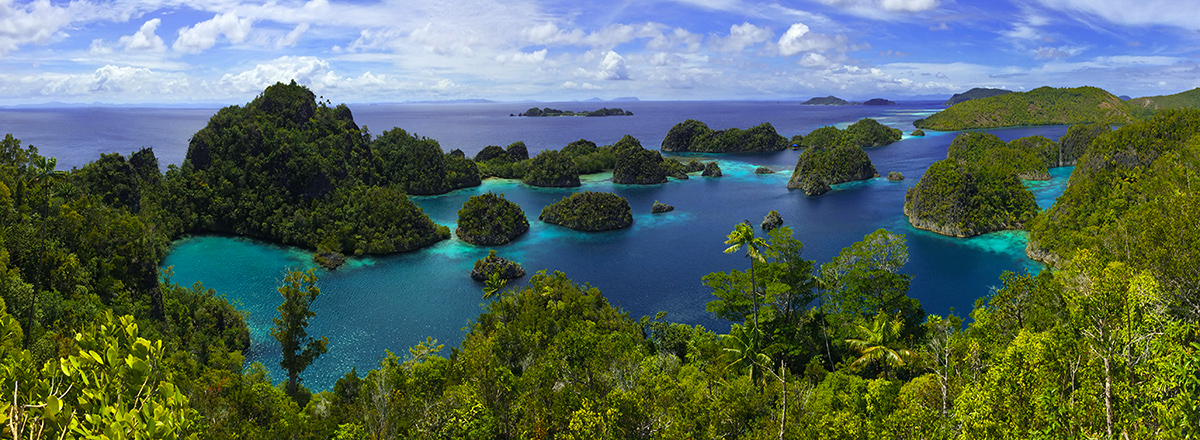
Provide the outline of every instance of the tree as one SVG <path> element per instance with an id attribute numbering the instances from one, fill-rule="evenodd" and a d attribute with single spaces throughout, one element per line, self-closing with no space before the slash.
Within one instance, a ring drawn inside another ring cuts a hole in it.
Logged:
<path id="1" fill-rule="evenodd" d="M 846 344 L 859 351 L 862 355 L 853 362 L 851 366 L 861 366 L 876 362 L 884 363 L 885 369 L 906 366 L 909 362 L 917 357 L 916 352 L 903 346 L 902 336 L 904 325 L 897 315 L 894 319 L 891 315 L 880 313 L 875 315 L 870 327 L 861 323 L 857 327 L 858 338 L 845 339 Z"/>
<path id="2" fill-rule="evenodd" d="M 288 392 L 294 399 L 298 388 L 298 375 L 310 365 L 313 361 L 327 350 L 328 338 L 323 336 L 318 341 L 307 334 L 308 319 L 316 315 L 309 308 L 321 291 L 316 286 L 317 278 L 312 268 L 305 272 L 291 271 L 286 275 L 282 286 L 277 289 L 285 300 L 277 309 L 280 313 L 280 317 L 273 319 L 274 325 L 271 329 L 271 335 L 281 343 L 283 358 L 279 365 L 288 372 Z"/>
<path id="3" fill-rule="evenodd" d="M 45 232 L 50 201 L 51 180 L 64 173 L 56 170 L 56 157 L 39 156 L 35 154 L 32 159 L 32 167 L 30 171 L 33 179 L 42 184 L 46 194 L 46 202 L 43 208 L 41 231 L 41 250 L 39 254 L 41 268 L 39 272 L 39 279 L 45 288 L 50 288 L 45 275 L 45 262 L 46 248 Z M 33 335 L 33 323 L 35 314 L 37 291 L 30 296 L 30 305 L 27 316 L 25 346 L 28 349 L 32 341 Z"/>
<path id="4" fill-rule="evenodd" d="M 758 345 L 758 336 L 760 332 L 758 318 L 758 301 L 757 288 L 754 277 L 754 262 L 766 262 L 762 251 L 770 247 L 762 237 L 755 237 L 753 227 L 748 220 L 736 225 L 734 230 L 728 235 L 725 244 L 731 245 L 723 251 L 727 253 L 734 253 L 740 250 L 742 246 L 746 246 L 746 257 L 751 259 L 751 294 L 753 301 L 754 331 L 751 342 L 756 349 Z"/>

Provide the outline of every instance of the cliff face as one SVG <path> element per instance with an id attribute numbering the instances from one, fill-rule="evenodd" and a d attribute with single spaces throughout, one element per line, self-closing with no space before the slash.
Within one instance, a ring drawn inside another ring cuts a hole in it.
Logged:
<path id="1" fill-rule="evenodd" d="M 793 174 L 787 185 L 788 189 L 799 189 L 811 196 L 820 195 L 831 190 L 831 185 L 852 181 L 866 180 L 875 176 L 877 172 L 866 153 L 860 147 L 848 146 L 840 146 L 831 148 L 810 148 L 800 154 Z"/>

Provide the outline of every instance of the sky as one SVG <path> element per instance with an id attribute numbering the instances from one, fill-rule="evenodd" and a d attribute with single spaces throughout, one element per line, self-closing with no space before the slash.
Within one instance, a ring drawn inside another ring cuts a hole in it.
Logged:
<path id="1" fill-rule="evenodd" d="M 52 103 L 151 104 L 239 104 L 249 101 L 271 83 L 294 80 L 336 103 L 431 101 L 472 99 L 558 101 L 636 97 L 643 100 L 800 100 L 832 94 L 846 99 L 944 97 L 978 86 L 1023 91 L 1047 85 L 1057 87 L 1098 86 L 1118 95 L 1141 96 L 1174 94 L 1200 85 L 1200 0 L 800 0 L 778 1 L 728 0 L 566 0 L 291 1 L 245 2 L 238 0 L 0 0 L 0 106 Z"/>

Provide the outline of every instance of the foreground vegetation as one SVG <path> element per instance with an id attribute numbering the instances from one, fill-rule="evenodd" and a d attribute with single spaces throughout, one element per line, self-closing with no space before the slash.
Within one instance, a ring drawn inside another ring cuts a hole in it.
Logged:
<path id="1" fill-rule="evenodd" d="M 728 331 L 673 323 L 665 313 L 635 319 L 608 303 L 598 287 L 573 283 L 564 273 L 538 273 L 520 287 L 485 286 L 494 296 L 454 349 L 429 340 L 398 354 L 382 352 L 379 366 L 361 374 L 352 368 L 331 390 L 311 393 L 296 374 L 321 353 L 336 357 L 336 349 L 301 331 L 319 292 L 314 274 L 291 273 L 281 286 L 277 339 L 292 341 L 283 366 L 296 381 L 272 378 L 261 364 L 243 365 L 249 338 L 244 315 L 210 289 L 176 286 L 158 269 L 168 243 L 187 223 L 171 198 L 183 171 L 160 172 L 151 150 L 108 156 L 72 172 L 56 172 L 54 161 L 8 135 L 0 145 L 0 388 L 0 423 L 13 438 L 784 438 L 1189 438 L 1200 429 L 1200 277 L 1193 268 L 1200 255 L 1195 189 L 1200 188 L 1200 112 L 1172 111 L 1094 138 L 1078 161 L 1073 183 L 1055 208 L 1037 215 L 1030 240 L 1054 256 L 1052 268 L 1037 274 L 1001 274 L 996 291 L 978 301 L 966 326 L 961 317 L 928 315 L 910 295 L 905 236 L 879 229 L 822 263 L 806 259 L 803 244 L 782 226 L 761 237 L 750 224 L 734 225 L 726 241 L 730 269 L 700 279 L 713 293 L 708 311 L 730 323 Z M 1013 146 L 980 138 L 954 152 L 967 157 Z"/>

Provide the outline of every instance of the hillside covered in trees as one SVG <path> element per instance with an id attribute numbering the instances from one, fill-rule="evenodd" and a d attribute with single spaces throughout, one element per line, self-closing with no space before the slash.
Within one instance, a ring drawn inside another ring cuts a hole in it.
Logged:
<path id="1" fill-rule="evenodd" d="M 913 123 L 917 128 L 948 131 L 983 128 L 992 128 L 1031 125 L 1067 125 L 1085 123 L 1129 123 L 1144 114 L 1137 108 L 1106 91 L 1095 87 L 1060 88 L 1042 87 L 1026 92 L 1016 92 L 958 103 L 927 118 L 918 120 Z"/>
<path id="2" fill-rule="evenodd" d="M 778 134 L 770 123 L 765 123 L 743 130 L 736 128 L 713 130 L 701 121 L 689 119 L 673 126 L 662 142 L 660 150 L 664 152 L 697 152 L 716 153 L 761 152 L 781 151 L 790 145 L 788 139 Z"/>

